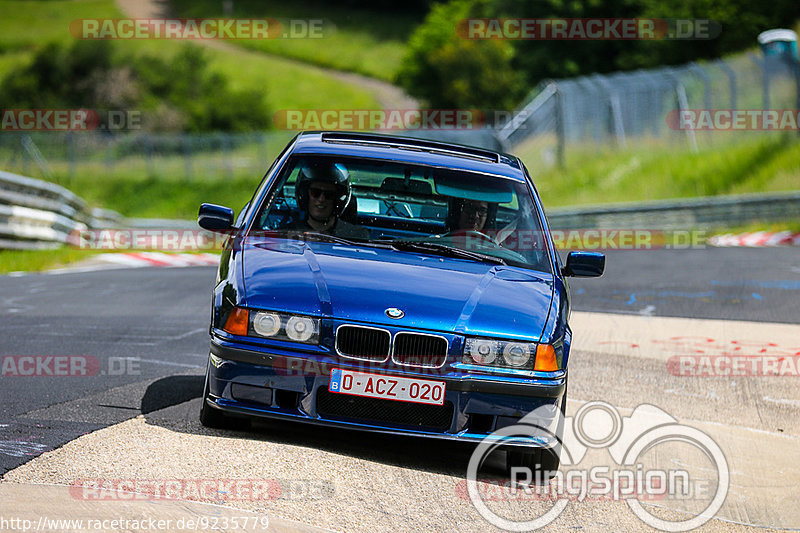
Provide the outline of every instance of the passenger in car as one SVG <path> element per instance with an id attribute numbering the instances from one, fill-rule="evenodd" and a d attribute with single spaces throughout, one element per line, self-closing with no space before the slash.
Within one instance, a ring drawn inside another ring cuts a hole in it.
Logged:
<path id="1" fill-rule="evenodd" d="M 482 201 L 467 200 L 463 202 L 459 216 L 459 229 L 474 231 L 483 231 L 488 215 L 488 202 Z"/>
<path id="2" fill-rule="evenodd" d="M 322 163 L 301 167 L 295 187 L 295 194 L 298 208 L 303 212 L 303 217 L 295 221 L 288 229 L 317 232 L 350 239 L 369 239 L 369 233 L 367 229 L 341 219 L 341 215 L 354 199 L 352 195 L 349 173 L 342 166 L 331 163 Z"/>
<path id="3" fill-rule="evenodd" d="M 482 232 L 487 230 L 494 229 L 497 208 L 497 204 L 477 200 L 465 199 L 454 199 L 451 203 L 451 207 L 448 227 L 450 227 L 452 232 L 460 233 L 467 231 L 473 231 Z"/>

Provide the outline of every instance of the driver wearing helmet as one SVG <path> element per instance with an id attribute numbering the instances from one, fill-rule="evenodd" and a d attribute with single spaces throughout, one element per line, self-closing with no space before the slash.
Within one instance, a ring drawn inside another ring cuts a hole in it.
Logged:
<path id="1" fill-rule="evenodd" d="M 340 217 L 351 200 L 352 195 L 349 174 L 342 166 L 327 162 L 316 162 L 300 168 L 295 187 L 295 196 L 298 208 L 302 211 L 304 217 L 296 221 L 293 229 L 328 234 L 344 238 L 365 240 L 369 238 L 369 231 L 365 228 L 344 221 Z"/>

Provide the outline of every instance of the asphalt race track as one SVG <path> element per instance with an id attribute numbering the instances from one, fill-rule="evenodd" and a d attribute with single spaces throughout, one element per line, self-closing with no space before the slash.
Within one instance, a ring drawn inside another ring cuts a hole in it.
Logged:
<path id="1" fill-rule="evenodd" d="M 9 375 L 7 367 L 0 379 L 0 462 L 4 490 L 18 482 L 69 485 L 79 478 L 239 478 L 280 480 L 284 496 L 266 501 L 237 501 L 232 507 L 338 531 L 426 529 L 473 531 L 492 530 L 463 495 L 463 482 L 471 449 L 450 444 L 316 429 L 300 425 L 259 424 L 250 432 L 213 431 L 200 427 L 197 417 L 206 357 L 213 267 L 123 269 L 0 277 L 3 318 L 0 322 L 0 356 L 71 356 L 89 364 L 94 375 L 69 377 Z M 626 416 L 645 402 L 710 435 L 724 451 L 731 467 L 731 490 L 720 514 L 700 530 L 739 530 L 748 525 L 780 529 L 800 527 L 797 480 L 800 475 L 800 394 L 796 374 L 777 377 L 685 377 L 670 372 L 672 356 L 743 348 L 742 354 L 800 354 L 800 248 L 616 251 L 608 254 L 606 273 L 600 280 L 572 280 L 574 344 L 570 373 L 568 415 L 590 401 L 606 401 Z M 650 530 L 622 502 L 586 501 L 571 504 L 552 526 L 559 530 Z"/>
<path id="2" fill-rule="evenodd" d="M 769 322 L 800 323 L 800 249 L 788 247 L 784 248 L 716 248 L 677 250 L 634 250 L 614 251 L 607 254 L 606 272 L 600 281 L 576 279 L 570 283 L 575 310 L 614 313 Z"/>

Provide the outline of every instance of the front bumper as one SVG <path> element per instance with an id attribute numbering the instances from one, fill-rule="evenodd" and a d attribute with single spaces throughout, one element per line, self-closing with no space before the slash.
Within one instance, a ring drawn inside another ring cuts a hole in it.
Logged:
<path id="1" fill-rule="evenodd" d="M 527 379 L 486 375 L 442 373 L 434 375 L 389 368 L 370 368 L 370 372 L 391 376 L 413 377 L 445 382 L 445 403 L 439 411 L 437 407 L 386 400 L 376 400 L 328 393 L 327 388 L 332 367 L 364 371 L 358 362 L 339 360 L 332 363 L 309 364 L 308 359 L 294 355 L 257 351 L 230 341 L 214 338 L 211 344 L 208 381 L 209 395 L 205 400 L 209 406 L 234 414 L 257 417 L 285 419 L 333 427 L 342 427 L 368 431 L 471 442 L 480 442 L 497 429 L 511 425 L 527 415 L 525 422 L 541 429 L 508 439 L 508 445 L 550 447 L 557 445 L 553 429 L 564 398 L 566 375 L 553 379 Z M 533 422 L 529 413 L 535 412 L 538 418 Z"/>

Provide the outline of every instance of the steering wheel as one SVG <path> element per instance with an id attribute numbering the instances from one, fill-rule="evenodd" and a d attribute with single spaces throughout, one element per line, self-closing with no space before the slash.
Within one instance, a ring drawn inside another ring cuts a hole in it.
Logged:
<path id="1" fill-rule="evenodd" d="M 475 230 L 454 230 L 444 235 L 444 237 L 465 237 L 475 239 L 479 239 L 483 242 L 489 243 L 495 247 L 500 246 L 495 239 L 479 231 Z"/>

